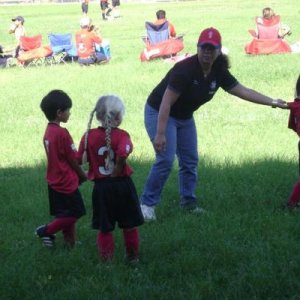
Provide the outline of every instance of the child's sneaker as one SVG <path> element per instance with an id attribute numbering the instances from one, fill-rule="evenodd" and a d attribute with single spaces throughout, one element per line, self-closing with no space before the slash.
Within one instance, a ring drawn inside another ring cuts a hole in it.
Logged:
<path id="1" fill-rule="evenodd" d="M 202 214 L 206 213 L 206 210 L 196 205 L 196 203 L 194 203 L 187 205 L 182 207 L 182 208 L 191 213 L 196 214 Z"/>
<path id="2" fill-rule="evenodd" d="M 146 222 L 155 221 L 156 219 L 155 209 L 156 208 L 145 205 L 141 204 L 141 210 L 144 217 L 144 219 Z"/>
<path id="3" fill-rule="evenodd" d="M 45 234 L 45 233 L 47 226 L 48 225 L 42 225 L 38 227 L 37 227 L 35 231 L 35 235 L 41 239 L 44 246 L 50 248 L 54 246 L 54 242 L 56 237 L 54 234 Z"/>
<path id="4" fill-rule="evenodd" d="M 124 262 L 125 260 L 125 264 L 127 264 L 127 265 L 135 267 L 136 266 L 139 264 L 139 258 L 136 256 L 129 255 L 125 255 Z"/>
<path id="5" fill-rule="evenodd" d="M 196 206 L 195 208 L 191 209 L 190 210 L 191 213 L 196 214 L 202 214 L 208 212 L 206 210 L 200 207 Z"/>

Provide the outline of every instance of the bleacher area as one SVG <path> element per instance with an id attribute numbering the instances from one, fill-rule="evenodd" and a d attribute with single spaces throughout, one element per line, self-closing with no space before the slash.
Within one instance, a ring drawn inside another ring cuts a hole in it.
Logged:
<path id="1" fill-rule="evenodd" d="M 20 3 L 25 4 L 29 4 L 34 3 L 34 0 L 0 0 L 0 5 L 9 5 L 22 4 Z"/>
<path id="2" fill-rule="evenodd" d="M 0 6 L 2 5 L 6 5 L 25 4 L 29 4 L 54 3 L 79 3 L 82 1 L 80 0 L 0 0 Z M 124 3 L 135 2 L 142 2 L 146 3 L 153 2 L 171 2 L 198 1 L 202 1 L 200 0 L 122 0 L 124 1 L 120 0 Z M 90 0 L 90 2 L 99 2 L 99 0 Z"/>

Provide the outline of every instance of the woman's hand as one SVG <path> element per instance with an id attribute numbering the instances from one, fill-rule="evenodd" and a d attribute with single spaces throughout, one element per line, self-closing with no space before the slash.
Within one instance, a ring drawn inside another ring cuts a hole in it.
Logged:
<path id="1" fill-rule="evenodd" d="M 157 134 L 154 139 L 153 144 L 155 151 L 159 152 L 161 151 L 165 151 L 166 147 L 166 138 L 164 134 Z"/>
<path id="2" fill-rule="evenodd" d="M 156 152 L 165 151 L 166 147 L 166 139 L 165 132 L 170 112 L 172 106 L 177 100 L 179 96 L 179 94 L 175 93 L 175 92 L 168 88 L 165 91 L 160 107 L 158 116 L 157 127 L 157 132 L 155 137 L 153 141 L 153 146 Z"/>
<path id="3" fill-rule="evenodd" d="M 288 103 L 287 105 L 286 101 L 279 99 L 274 99 L 272 102 L 272 106 L 273 108 L 277 108 L 288 109 Z"/>

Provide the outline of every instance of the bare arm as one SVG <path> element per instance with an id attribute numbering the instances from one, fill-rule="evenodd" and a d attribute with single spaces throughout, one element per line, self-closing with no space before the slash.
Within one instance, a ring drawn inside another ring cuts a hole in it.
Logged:
<path id="1" fill-rule="evenodd" d="M 79 178 L 80 182 L 83 182 L 87 180 L 87 176 L 80 166 L 76 160 L 70 160 L 69 162 L 71 166 L 75 171 L 77 174 Z"/>
<path id="2" fill-rule="evenodd" d="M 286 102 L 280 99 L 273 99 L 258 92 L 254 90 L 248 88 L 240 84 L 239 84 L 227 92 L 238 97 L 244 100 L 246 100 L 255 103 L 269 106 L 274 107 L 284 108 L 288 108 Z"/>
<path id="3" fill-rule="evenodd" d="M 179 96 L 178 94 L 167 88 L 163 96 L 159 111 L 158 119 L 157 124 L 157 131 L 156 136 L 153 142 L 154 147 L 156 151 L 160 151 L 164 150 L 166 142 L 165 133 L 165 131 L 170 112 L 171 107 L 177 100 Z"/>
<path id="4" fill-rule="evenodd" d="M 115 177 L 120 176 L 124 167 L 126 163 L 126 158 L 117 156 L 115 165 L 112 175 L 111 173 L 111 177 Z"/>
<path id="5" fill-rule="evenodd" d="M 9 29 L 9 34 L 11 34 L 15 32 L 16 26 L 14 29 L 13 27 Z"/>

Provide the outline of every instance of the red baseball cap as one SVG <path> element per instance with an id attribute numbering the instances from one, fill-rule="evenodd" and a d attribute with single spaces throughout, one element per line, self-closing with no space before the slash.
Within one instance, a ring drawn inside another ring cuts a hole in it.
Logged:
<path id="1" fill-rule="evenodd" d="M 211 27 L 202 31 L 199 37 L 198 42 L 198 46 L 202 46 L 206 44 L 209 44 L 213 46 L 217 49 L 217 48 L 221 48 L 221 36 L 218 30 L 212 27 Z"/>

